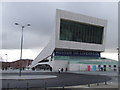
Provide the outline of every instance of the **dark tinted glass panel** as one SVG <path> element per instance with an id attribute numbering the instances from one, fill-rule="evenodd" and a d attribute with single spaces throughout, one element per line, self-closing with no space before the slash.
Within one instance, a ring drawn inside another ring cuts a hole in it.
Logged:
<path id="1" fill-rule="evenodd" d="M 74 41 L 78 42 L 93 43 L 98 44 L 102 44 L 103 32 L 104 27 L 100 26 L 97 26 L 89 24 L 81 23 L 73 21 L 62 19 L 60 21 L 60 40 Z"/>

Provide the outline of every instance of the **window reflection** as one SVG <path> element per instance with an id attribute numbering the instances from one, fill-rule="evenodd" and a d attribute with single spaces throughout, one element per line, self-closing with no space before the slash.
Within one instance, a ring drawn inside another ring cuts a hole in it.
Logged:
<path id="1" fill-rule="evenodd" d="M 81 23 L 69 20 L 61 19 L 60 22 L 60 40 L 74 41 L 78 42 L 93 43 L 98 44 L 102 44 L 103 32 L 104 27 L 100 26 L 97 26 L 89 24 Z"/>

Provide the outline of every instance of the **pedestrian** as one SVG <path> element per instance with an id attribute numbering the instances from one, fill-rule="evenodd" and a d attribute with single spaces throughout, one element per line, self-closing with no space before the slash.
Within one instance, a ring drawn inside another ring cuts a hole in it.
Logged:
<path id="1" fill-rule="evenodd" d="M 63 70 L 65 69 L 61 68 L 61 72 L 65 71 Z"/>
<path id="2" fill-rule="evenodd" d="M 52 67 L 50 67 L 50 71 L 52 72 Z"/>
<path id="3" fill-rule="evenodd" d="M 61 71 L 60 67 L 58 70 L 59 74 Z"/>
<path id="4" fill-rule="evenodd" d="M 103 67 L 101 67 L 101 71 L 103 71 Z"/>
<path id="5" fill-rule="evenodd" d="M 67 67 L 65 71 L 67 72 Z"/>

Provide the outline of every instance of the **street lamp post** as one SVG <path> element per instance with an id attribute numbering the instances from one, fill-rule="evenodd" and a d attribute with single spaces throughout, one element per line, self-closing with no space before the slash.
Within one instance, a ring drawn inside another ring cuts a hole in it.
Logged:
<path id="1" fill-rule="evenodd" d="M 21 26 L 22 33 L 21 31 L 22 35 L 21 33 L 21 46 L 20 59 L 20 67 L 19 72 L 19 76 L 21 76 L 21 72 L 22 68 L 21 66 L 22 54 L 23 42 L 23 29 L 27 26 L 32 26 L 29 24 L 25 25 L 21 25 L 17 23 L 14 24 L 17 25 Z"/>

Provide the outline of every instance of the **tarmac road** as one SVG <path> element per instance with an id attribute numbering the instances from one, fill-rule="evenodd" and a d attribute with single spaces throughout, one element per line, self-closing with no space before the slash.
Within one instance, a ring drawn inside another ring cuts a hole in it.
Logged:
<path id="1" fill-rule="evenodd" d="M 91 84 L 95 83 L 108 81 L 112 79 L 111 78 L 107 76 L 101 75 L 96 75 L 82 74 L 68 73 L 64 72 L 59 74 L 58 72 L 22 72 L 22 76 L 27 75 L 29 76 L 27 77 L 38 75 L 36 76 L 41 75 L 49 75 L 58 76 L 55 78 L 45 78 L 41 79 L 43 78 L 38 79 L 40 78 L 36 79 L 20 79 L 22 80 L 18 79 L 2 79 L 2 87 L 3 89 L 8 88 L 38 88 L 53 87 L 58 87 L 71 86 L 82 85 Z M 18 75 L 18 73 L 3 73 L 2 75 L 5 77 L 10 76 Z"/>

